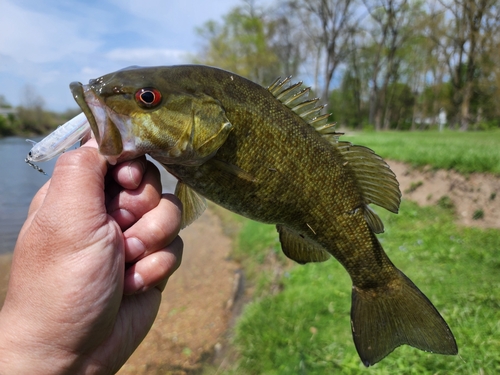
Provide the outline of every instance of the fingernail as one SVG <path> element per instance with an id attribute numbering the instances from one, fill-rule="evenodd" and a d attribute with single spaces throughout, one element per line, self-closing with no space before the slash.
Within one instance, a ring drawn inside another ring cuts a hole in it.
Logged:
<path id="1" fill-rule="evenodd" d="M 128 168 L 128 172 L 131 179 L 135 186 L 138 187 L 140 184 L 142 180 L 142 176 L 144 173 L 144 164 L 138 161 L 133 161 L 129 162 Z M 139 176 L 133 171 L 139 168 L 141 172 Z"/>
<path id="2" fill-rule="evenodd" d="M 136 221 L 136 217 L 129 211 L 125 209 L 121 208 L 109 213 L 114 219 L 121 223 L 124 221 L 128 223 L 132 223 Z"/>
<path id="3" fill-rule="evenodd" d="M 133 278 L 135 286 L 136 291 L 140 291 L 143 287 L 144 289 L 144 281 L 142 277 L 139 273 L 135 272 L 133 276 Z"/>
<path id="4" fill-rule="evenodd" d="M 126 294 L 131 294 L 139 292 L 144 288 L 144 281 L 141 275 L 135 271 L 131 271 L 126 273 L 125 281 L 124 290 Z"/>
<path id="5" fill-rule="evenodd" d="M 142 241 L 135 237 L 125 238 L 125 244 L 126 258 L 127 262 L 130 262 L 134 260 L 140 256 L 145 253 L 145 247 Z"/>

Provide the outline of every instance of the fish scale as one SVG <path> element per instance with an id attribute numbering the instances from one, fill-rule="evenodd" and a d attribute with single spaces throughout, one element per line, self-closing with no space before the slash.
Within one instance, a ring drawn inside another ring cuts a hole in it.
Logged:
<path id="1" fill-rule="evenodd" d="M 353 281 L 352 296 L 351 325 L 355 346 L 365 366 L 374 365 L 400 345 L 407 344 L 426 351 L 451 355 L 459 352 L 450 328 L 429 300 L 388 258 L 375 234 L 383 231 L 383 223 L 369 205 L 373 203 L 397 214 L 401 195 L 396 177 L 385 162 L 370 149 L 342 141 L 315 98 L 308 99 L 309 89 L 289 82 L 290 78 L 276 80 L 267 89 L 233 73 L 210 67 L 195 65 L 166 67 L 129 68 L 103 76 L 86 85 L 71 83 L 73 95 L 86 115 L 99 144 L 100 151 L 114 162 L 126 160 L 148 153 L 179 179 L 176 192 L 183 204 L 183 226 L 188 225 L 204 211 L 206 198 L 232 211 L 261 222 L 276 224 L 283 252 L 298 263 L 325 261 L 333 256 L 343 265 Z"/>

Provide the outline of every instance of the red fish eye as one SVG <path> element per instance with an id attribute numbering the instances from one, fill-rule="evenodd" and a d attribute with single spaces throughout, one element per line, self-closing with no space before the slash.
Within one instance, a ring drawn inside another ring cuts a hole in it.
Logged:
<path id="1" fill-rule="evenodd" d="M 138 104 L 143 107 L 148 108 L 152 108 L 158 105 L 161 101 L 161 95 L 160 91 L 154 88 L 140 88 L 135 94 L 135 98 Z"/>

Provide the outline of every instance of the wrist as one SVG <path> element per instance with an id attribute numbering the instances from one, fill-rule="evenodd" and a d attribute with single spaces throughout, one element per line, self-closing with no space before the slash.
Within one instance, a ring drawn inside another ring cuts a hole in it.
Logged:
<path id="1" fill-rule="evenodd" d="M 78 356 L 57 348 L 57 343 L 49 344 L 38 338 L 36 334 L 29 329 L 25 329 L 20 323 L 20 319 L 8 317 L 3 311 L 0 311 L 0 375 L 21 374 L 74 374 L 77 367 Z"/>

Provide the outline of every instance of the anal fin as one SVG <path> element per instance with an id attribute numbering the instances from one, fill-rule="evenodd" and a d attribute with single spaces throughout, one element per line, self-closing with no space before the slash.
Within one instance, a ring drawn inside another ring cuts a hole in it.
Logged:
<path id="1" fill-rule="evenodd" d="M 301 264 L 304 264 L 310 262 L 322 262 L 328 260 L 331 256 L 325 249 L 304 236 L 282 225 L 276 225 L 277 228 L 282 249 L 285 255 L 289 258 Z"/>
<path id="2" fill-rule="evenodd" d="M 205 199 L 188 186 L 180 181 L 179 180 L 176 187 L 175 194 L 183 204 L 183 208 L 181 224 L 181 228 L 185 228 L 193 222 L 203 213 L 206 208 L 206 203 Z"/>

